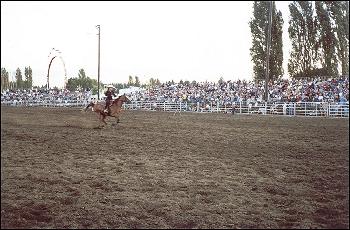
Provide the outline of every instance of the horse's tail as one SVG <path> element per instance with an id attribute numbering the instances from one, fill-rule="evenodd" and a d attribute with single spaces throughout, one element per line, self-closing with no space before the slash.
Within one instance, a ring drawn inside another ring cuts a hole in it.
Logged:
<path id="1" fill-rule="evenodd" d="M 90 102 L 86 107 L 84 110 L 86 112 L 90 106 L 93 106 L 95 104 L 92 102 Z"/>

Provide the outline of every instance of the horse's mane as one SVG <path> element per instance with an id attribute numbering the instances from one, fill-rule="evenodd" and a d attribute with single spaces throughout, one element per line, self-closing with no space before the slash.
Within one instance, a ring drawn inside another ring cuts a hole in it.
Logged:
<path id="1" fill-rule="evenodd" d="M 117 97 L 114 101 L 113 99 L 113 104 L 118 102 L 121 98 L 121 97 L 125 95 L 119 95 L 121 96 L 118 96 L 118 99 Z"/>

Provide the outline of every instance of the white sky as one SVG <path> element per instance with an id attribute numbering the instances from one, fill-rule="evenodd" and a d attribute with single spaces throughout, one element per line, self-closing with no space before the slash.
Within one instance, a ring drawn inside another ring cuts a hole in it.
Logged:
<path id="1" fill-rule="evenodd" d="M 129 75 L 138 76 L 143 84 L 151 77 L 159 78 L 161 82 L 172 80 L 216 81 L 222 76 L 225 80 L 252 79 L 253 72 L 249 49 L 251 45 L 251 35 L 248 23 L 252 16 L 252 8 L 253 2 L 206 2 L 128 2 L 55 2 L 13 2 L 1 1 L 1 67 L 5 67 L 10 74 L 10 78 L 14 76 L 16 69 L 20 68 L 24 77 L 24 66 L 32 66 L 34 85 L 45 85 L 49 61 L 53 56 L 48 57 L 53 48 L 60 50 L 66 67 L 68 78 L 78 76 L 79 69 L 83 68 L 89 77 L 97 79 L 97 55 L 98 39 L 96 25 L 101 25 L 101 63 L 100 80 L 105 83 L 127 82 Z M 283 34 L 284 40 L 284 62 L 282 66 L 287 67 L 289 40 L 287 32 L 288 24 L 288 2 L 276 2 L 277 9 L 282 11 L 284 22 Z M 63 86 L 64 76 L 64 67 L 57 57 L 53 62 L 50 72 L 50 86 Z"/>

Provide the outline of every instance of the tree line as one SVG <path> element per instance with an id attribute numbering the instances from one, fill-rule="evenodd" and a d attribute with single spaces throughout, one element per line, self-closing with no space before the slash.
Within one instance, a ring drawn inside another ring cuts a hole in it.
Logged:
<path id="1" fill-rule="evenodd" d="M 349 75 L 349 2 L 345 1 L 294 1 L 289 4 L 290 19 L 289 22 L 288 33 L 292 47 L 288 64 L 288 73 L 291 78 L 303 78 L 319 76 L 330 76 Z M 265 76 L 267 48 L 267 36 L 269 5 L 271 3 L 264 1 L 255 1 L 253 5 L 253 15 L 249 24 L 252 36 L 252 46 L 250 49 L 251 58 L 253 63 L 254 80 L 264 80 Z M 282 77 L 283 73 L 283 51 L 282 28 L 284 23 L 281 12 L 276 9 L 275 3 L 273 0 L 272 11 L 271 50 L 269 63 L 270 71 L 269 79 L 277 79 Z"/>
<path id="2" fill-rule="evenodd" d="M 1 91 L 9 89 L 31 89 L 35 87 L 46 89 L 46 85 L 40 87 L 38 86 L 33 86 L 33 82 L 32 78 L 33 74 L 31 67 L 25 67 L 24 73 L 25 77 L 24 81 L 21 70 L 22 69 L 17 68 L 14 81 L 10 81 L 8 72 L 5 68 L 1 67 Z M 97 94 L 98 88 L 98 83 L 96 79 L 91 78 L 87 76 L 84 69 L 79 69 L 77 77 L 72 77 L 67 80 L 66 88 L 71 91 L 77 91 L 75 90 L 84 91 L 89 91 L 91 90 L 93 94 Z M 146 88 L 151 87 L 162 84 L 158 78 L 150 78 L 148 82 L 141 84 L 138 76 L 132 77 L 134 76 L 129 76 L 128 83 L 112 83 L 116 89 L 121 89 L 126 88 L 132 86 Z M 103 89 L 105 84 L 100 81 L 100 89 Z"/>
<path id="3" fill-rule="evenodd" d="M 6 68 L 1 67 L 1 91 L 9 89 L 31 89 L 33 85 L 32 70 L 30 66 L 24 68 L 24 80 L 23 78 L 21 69 L 19 68 L 16 69 L 15 78 L 14 82 L 9 79 L 9 74 Z"/>

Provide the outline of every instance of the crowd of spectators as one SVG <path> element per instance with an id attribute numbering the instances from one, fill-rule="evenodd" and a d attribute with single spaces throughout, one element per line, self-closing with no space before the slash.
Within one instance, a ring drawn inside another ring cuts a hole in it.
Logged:
<path id="1" fill-rule="evenodd" d="M 47 102 L 67 103 L 68 102 L 89 100 L 91 96 L 91 91 L 86 91 L 82 92 L 80 91 L 76 91 L 72 92 L 66 89 L 52 89 L 48 90 L 44 89 L 23 89 L 11 90 L 7 89 L 1 93 L 1 102 L 8 103 L 17 103 L 22 104 L 20 103 L 33 104 Z"/>
<path id="2" fill-rule="evenodd" d="M 208 104 L 229 104 L 242 102 L 251 103 L 255 103 L 264 102 L 264 82 L 257 83 L 252 81 L 241 80 L 233 81 L 221 81 L 217 83 L 211 82 L 202 82 L 182 83 L 174 84 L 166 83 L 143 90 L 132 92 L 128 94 L 130 100 L 135 101 L 181 102 Z M 341 76 L 336 78 L 315 78 L 311 80 L 280 79 L 269 83 L 269 101 L 274 102 L 349 102 L 349 76 Z M 46 101 L 62 102 L 91 100 L 92 96 L 91 91 L 77 91 L 71 92 L 67 90 L 50 89 L 52 90 L 35 89 L 33 90 L 6 90 L 1 93 L 1 102 L 17 102 L 36 103 Z"/>
<path id="3" fill-rule="evenodd" d="M 184 84 L 172 84 L 168 83 L 159 85 L 148 90 L 133 92 L 128 95 L 133 101 L 152 101 L 183 102 L 207 104 L 212 103 L 228 104 L 241 102 L 254 103 L 264 102 L 264 82 L 256 83 L 252 81 L 239 80 L 237 81 L 222 81 L 218 83 L 208 82 L 204 82 Z M 342 77 L 325 79 L 319 78 L 315 78 L 311 80 L 280 79 L 273 82 L 269 82 L 269 101 L 274 102 L 344 102 L 349 101 L 349 80 L 348 76 L 340 76 Z"/>

